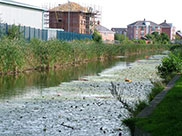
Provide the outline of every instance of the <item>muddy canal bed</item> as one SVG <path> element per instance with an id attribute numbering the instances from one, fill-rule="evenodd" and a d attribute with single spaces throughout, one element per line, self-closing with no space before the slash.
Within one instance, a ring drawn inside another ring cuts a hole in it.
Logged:
<path id="1" fill-rule="evenodd" d="M 163 55 L 155 55 L 146 60 L 140 60 L 130 64 L 126 63 L 125 67 L 123 67 L 123 62 L 119 63 L 113 67 L 105 70 L 97 75 L 82 77 L 77 80 L 69 82 L 62 82 L 59 86 L 55 87 L 42 89 L 41 95 L 39 94 L 31 95 L 31 97 L 27 94 L 20 99 L 11 99 L 0 102 L 0 135 L 7 136 L 16 136 L 14 135 L 23 136 L 69 136 L 100 136 L 104 135 L 109 136 L 117 136 L 121 134 L 124 136 L 130 136 L 129 129 L 123 125 L 121 120 L 129 116 L 127 109 L 124 109 L 122 104 L 112 96 L 110 90 L 112 81 L 118 88 L 121 96 L 132 108 L 140 100 L 147 100 L 147 95 L 150 93 L 153 86 L 151 82 L 161 80 L 156 73 L 156 66 L 162 61 L 160 61 Z M 125 82 L 124 78 L 127 78 L 133 82 Z"/>

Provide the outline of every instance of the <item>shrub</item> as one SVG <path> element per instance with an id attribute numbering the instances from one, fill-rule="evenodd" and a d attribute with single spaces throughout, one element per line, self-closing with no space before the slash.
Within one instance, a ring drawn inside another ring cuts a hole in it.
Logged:
<path id="1" fill-rule="evenodd" d="M 13 24 L 11 27 L 8 27 L 8 35 L 7 33 L 8 38 L 12 40 L 15 39 L 20 39 L 21 37 L 21 32 L 19 31 L 20 27 L 21 26 L 17 26 Z"/>
<path id="2" fill-rule="evenodd" d="M 156 68 L 158 68 L 158 72 L 161 76 L 165 78 L 166 76 L 174 72 L 179 73 L 177 72 L 182 72 L 182 56 L 181 58 L 180 54 L 177 54 L 171 53 L 167 56 L 169 57 L 164 57 L 162 60 L 162 64 L 161 64 Z"/>
<path id="3" fill-rule="evenodd" d="M 99 34 L 100 33 L 95 30 L 92 37 L 94 41 L 98 42 L 102 42 L 102 36 Z"/>

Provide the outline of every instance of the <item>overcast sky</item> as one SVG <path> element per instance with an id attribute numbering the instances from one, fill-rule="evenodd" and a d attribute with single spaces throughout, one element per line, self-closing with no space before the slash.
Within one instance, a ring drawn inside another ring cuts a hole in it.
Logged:
<path id="1" fill-rule="evenodd" d="M 134 22 L 138 20 L 142 20 L 144 19 L 152 21 L 156 23 L 161 23 L 165 20 L 167 20 L 167 23 L 173 23 L 177 30 L 182 30 L 182 4 L 181 0 L 69 0 L 72 2 L 77 2 L 83 5 L 88 6 L 94 6 L 94 4 L 97 8 L 102 9 L 102 18 L 101 25 L 108 27 L 109 29 L 113 27 L 127 27 L 127 25 Z M 40 6 L 40 7 L 44 5 L 55 5 L 59 3 L 62 4 L 67 2 L 67 0 L 15 0 L 23 3 L 27 3 L 33 5 Z"/>

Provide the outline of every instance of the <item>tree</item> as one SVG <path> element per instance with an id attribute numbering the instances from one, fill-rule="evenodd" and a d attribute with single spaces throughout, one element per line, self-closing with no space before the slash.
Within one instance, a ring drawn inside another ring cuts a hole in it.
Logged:
<path id="1" fill-rule="evenodd" d="M 97 42 L 102 42 L 102 37 L 98 31 L 96 30 L 95 30 L 92 36 L 93 40 Z"/>
<path id="2" fill-rule="evenodd" d="M 165 33 L 161 33 L 160 35 L 161 43 L 163 44 L 167 44 L 170 40 L 169 41 L 169 36 Z"/>
<path id="3" fill-rule="evenodd" d="M 114 39 L 121 42 L 128 41 L 128 37 L 126 35 L 122 34 L 115 33 L 117 34 L 114 35 Z"/>

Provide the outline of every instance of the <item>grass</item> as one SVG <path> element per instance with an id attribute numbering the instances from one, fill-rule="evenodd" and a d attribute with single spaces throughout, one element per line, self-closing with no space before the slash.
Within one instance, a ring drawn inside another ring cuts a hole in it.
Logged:
<path id="1" fill-rule="evenodd" d="M 123 121 L 124 124 L 129 127 L 132 135 L 133 136 L 134 134 L 136 124 L 137 118 L 136 116 L 146 107 L 148 106 L 148 103 L 144 101 L 140 101 L 135 107 L 136 107 L 134 111 L 132 113 L 133 116 L 124 120 Z M 164 88 L 164 84 L 161 82 L 154 82 L 153 85 L 154 83 L 154 88 L 152 88 L 152 90 L 150 94 L 148 96 L 148 100 L 149 102 L 153 100 L 155 96 L 161 92 Z"/>
<path id="2" fill-rule="evenodd" d="M 177 80 L 173 88 L 170 90 L 169 91 L 161 102 L 157 106 L 154 110 L 152 114 L 148 117 L 142 118 L 132 118 L 126 121 L 125 122 L 125 123 L 133 126 L 135 125 L 139 128 L 146 132 L 152 133 L 150 134 L 153 136 L 182 136 L 182 115 L 181 117 L 182 109 L 182 78 L 180 77 L 181 78 Z"/>

